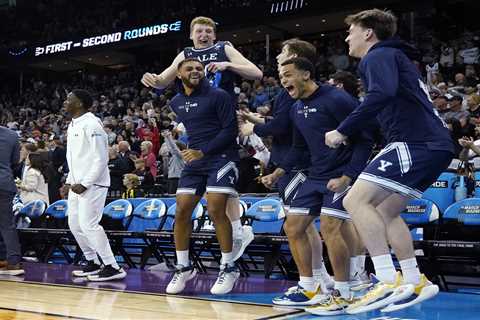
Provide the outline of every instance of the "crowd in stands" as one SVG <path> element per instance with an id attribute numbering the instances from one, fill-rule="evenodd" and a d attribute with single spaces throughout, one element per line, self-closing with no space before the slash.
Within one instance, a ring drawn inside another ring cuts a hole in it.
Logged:
<path id="1" fill-rule="evenodd" d="M 17 6 L 0 9 L 0 48 L 7 48 L 22 47 L 37 43 L 61 41 L 68 39 L 76 39 L 126 30 L 132 27 L 137 27 L 160 23 L 169 23 L 190 18 L 196 15 L 211 15 L 219 10 L 249 7 L 254 2 L 249 0 L 235 1 L 216 0 L 212 1 L 186 0 L 143 0 L 139 2 L 134 2 L 126 0 L 108 0 L 102 1 L 84 0 L 81 5 L 74 5 L 68 0 L 38 0 L 33 6 L 29 1 L 25 4 L 18 0 Z"/>
<path id="2" fill-rule="evenodd" d="M 0 95 L 0 123 L 16 131 L 23 141 L 22 158 L 27 169 L 17 173 L 19 189 L 23 198 L 27 199 L 34 192 L 53 201 L 62 197 L 61 190 L 62 178 L 68 170 L 65 159 L 66 131 L 69 119 L 61 108 L 66 95 L 73 88 L 82 88 L 91 92 L 95 98 L 91 111 L 102 120 L 109 139 L 109 164 L 112 184 L 110 190 L 113 197 L 129 197 L 152 193 L 174 193 L 183 164 L 179 151 L 187 147 L 187 136 L 182 126 L 177 124 L 168 103 L 175 93 L 175 87 L 162 91 L 148 89 L 142 86 L 139 80 L 145 71 L 158 72 L 163 68 L 156 62 L 149 65 L 138 65 L 129 67 L 120 71 L 100 73 L 79 72 L 72 75 L 67 80 L 49 81 L 33 78 L 28 80 L 21 95 L 17 90 L 1 90 Z M 442 119 L 447 123 L 457 144 L 458 155 L 465 148 L 479 150 L 471 145 L 480 144 L 480 32 L 466 32 L 452 40 L 441 40 L 433 36 L 433 41 L 424 42 L 420 36 L 414 44 L 420 50 L 418 54 L 418 67 L 424 77 L 424 84 L 420 83 L 429 94 Z M 239 108 L 247 108 L 268 117 L 271 113 L 274 99 L 281 89 L 276 71 L 275 49 L 266 63 L 264 44 L 252 44 L 237 47 L 246 57 L 260 66 L 264 73 L 262 81 L 245 81 L 238 79 L 235 89 Z M 316 73 L 317 81 L 326 82 L 336 72 L 342 70 L 354 73 L 358 62 L 348 56 L 344 42 L 345 32 L 321 35 L 314 39 L 305 39 L 313 42 L 318 50 Z M 268 158 L 259 155 L 269 147 L 269 140 L 251 141 L 239 139 L 242 158 L 239 192 L 246 193 L 267 191 L 254 179 L 268 168 Z M 123 0 L 106 1 L 112 6 L 112 16 L 116 17 L 115 7 L 123 7 Z M 107 19 L 100 19 L 95 28 L 101 28 Z M 44 2 L 40 1 L 36 10 L 43 10 Z M 364 93 L 361 86 L 358 95 L 360 101 Z M 76 32 L 74 23 L 70 23 L 73 29 L 67 32 Z M 57 0 L 60 6 L 69 2 Z M 245 1 L 243 5 L 248 6 L 250 1 Z M 216 1 L 217 6 L 225 1 Z M 63 16 L 52 12 L 55 17 Z M 52 30 L 60 29 L 56 25 Z"/>

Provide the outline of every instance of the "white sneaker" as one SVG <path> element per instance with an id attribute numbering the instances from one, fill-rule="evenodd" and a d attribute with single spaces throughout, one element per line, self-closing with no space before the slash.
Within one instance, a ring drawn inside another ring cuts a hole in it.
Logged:
<path id="1" fill-rule="evenodd" d="M 323 274 L 314 277 L 315 280 L 320 284 L 320 288 L 322 293 L 326 294 L 333 290 L 335 283 L 332 277 L 327 273 L 321 273 Z"/>
<path id="2" fill-rule="evenodd" d="M 166 289 L 166 294 L 177 294 L 181 292 L 185 289 L 186 283 L 194 278 L 197 274 L 197 270 L 193 266 L 185 267 L 181 265 L 177 265 L 177 270 L 174 275 L 172 279 L 169 283 Z"/>
<path id="3" fill-rule="evenodd" d="M 219 275 L 215 283 L 210 291 L 213 294 L 226 294 L 230 292 L 233 288 L 237 279 L 239 278 L 240 274 L 239 269 L 235 266 L 231 266 L 221 265 Z"/>
<path id="4" fill-rule="evenodd" d="M 233 240 L 232 252 L 233 256 L 233 261 L 235 261 L 239 259 L 243 254 L 246 248 L 254 239 L 254 235 L 253 230 L 251 226 L 245 225 L 246 226 L 242 226 L 242 234 L 240 238 L 234 239 Z"/>
<path id="5" fill-rule="evenodd" d="M 356 272 L 354 276 L 351 278 L 349 282 L 350 290 L 355 292 L 357 291 L 361 291 L 371 286 L 371 282 L 366 271 L 365 270 L 361 273 Z"/>

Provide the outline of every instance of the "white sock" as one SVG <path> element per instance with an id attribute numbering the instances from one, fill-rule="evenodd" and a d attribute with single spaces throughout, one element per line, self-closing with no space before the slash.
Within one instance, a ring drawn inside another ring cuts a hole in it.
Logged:
<path id="1" fill-rule="evenodd" d="M 317 279 L 319 279 L 323 277 L 330 277 L 330 276 L 326 268 L 324 263 L 322 261 L 320 268 L 314 269 L 312 269 L 312 273 L 314 278 Z"/>
<path id="2" fill-rule="evenodd" d="M 381 255 L 373 257 L 372 258 L 373 263 L 375 268 L 375 274 L 378 279 L 383 282 L 391 283 L 395 283 L 396 272 L 391 255 L 387 254 L 385 255 Z"/>
<path id="3" fill-rule="evenodd" d="M 350 280 L 354 280 L 354 278 L 357 273 L 357 257 L 350 257 L 350 266 L 349 275 Z"/>
<path id="4" fill-rule="evenodd" d="M 335 281 L 335 284 L 334 289 L 338 290 L 341 296 L 344 298 L 350 299 L 350 287 L 348 281 Z"/>
<path id="5" fill-rule="evenodd" d="M 420 283 L 421 275 L 418 266 L 417 261 L 415 257 L 408 259 L 399 261 L 403 275 L 404 283 L 417 285 Z"/>
<path id="6" fill-rule="evenodd" d="M 313 277 L 306 277 L 300 276 L 300 280 L 298 283 L 301 287 L 308 291 L 315 291 L 317 286 L 316 287 L 316 283 Z"/>
<path id="7" fill-rule="evenodd" d="M 357 269 L 359 273 L 363 273 L 365 270 L 365 265 L 366 255 L 358 255 L 357 257 L 356 255 L 357 261 Z"/>
<path id="8" fill-rule="evenodd" d="M 189 254 L 189 250 L 184 250 L 180 251 L 176 251 L 177 260 L 177 264 L 186 267 L 190 266 Z"/>
<path id="9" fill-rule="evenodd" d="M 232 237 L 235 239 L 242 238 L 243 232 L 241 221 L 240 219 L 231 222 L 232 228 Z"/>
<path id="10" fill-rule="evenodd" d="M 221 256 L 222 256 L 221 260 L 221 264 L 227 265 L 230 266 L 234 265 L 233 260 L 233 253 L 231 252 L 226 252 L 228 253 L 222 252 L 221 251 Z"/>

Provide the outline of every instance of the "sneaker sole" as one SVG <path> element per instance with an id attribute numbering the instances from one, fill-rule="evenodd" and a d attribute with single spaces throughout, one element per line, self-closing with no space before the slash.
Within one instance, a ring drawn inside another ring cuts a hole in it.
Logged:
<path id="1" fill-rule="evenodd" d="M 414 292 L 415 287 L 411 284 L 405 284 L 407 285 L 402 285 L 394 289 L 393 293 L 385 299 L 381 299 L 368 305 L 350 309 L 347 308 L 346 311 L 349 314 L 355 314 L 367 312 L 375 310 L 402 300 L 406 299 L 411 296 Z"/>
<path id="2" fill-rule="evenodd" d="M 167 285 L 166 293 L 169 294 L 176 294 L 180 293 L 185 289 L 186 285 L 186 283 L 194 278 L 197 274 L 197 270 L 195 269 L 194 269 L 190 276 L 186 279 L 185 284 L 181 290 L 177 290 L 171 291 L 173 290 L 168 290 L 168 286 Z"/>
<path id="3" fill-rule="evenodd" d="M 305 308 L 304 310 L 309 313 L 311 314 L 324 316 L 333 315 L 345 314 L 345 309 L 335 310 L 336 311 L 322 310 L 315 310 L 319 308 Z"/>
<path id="4" fill-rule="evenodd" d="M 116 280 L 123 279 L 127 276 L 126 272 L 123 272 L 106 278 L 100 278 L 99 276 L 91 277 L 93 276 L 88 276 L 87 278 L 89 281 L 98 282 Z"/>
<path id="5" fill-rule="evenodd" d="M 90 272 L 84 272 L 80 270 L 74 270 L 76 271 L 72 271 L 72 276 L 79 277 L 86 277 L 91 275 L 95 275 L 99 273 L 101 271 L 99 270 L 98 270 Z"/>
<path id="6" fill-rule="evenodd" d="M 0 275 L 3 275 L 18 276 L 22 275 L 26 272 L 23 270 L 2 270 L 4 271 L 0 271 Z"/>
<path id="7" fill-rule="evenodd" d="M 440 288 L 436 285 L 430 285 L 423 288 L 418 296 L 413 300 L 407 303 L 395 305 L 396 304 L 392 304 L 383 309 L 381 309 L 381 312 L 392 312 L 404 309 L 416 304 L 420 303 L 433 297 L 438 294 Z"/>

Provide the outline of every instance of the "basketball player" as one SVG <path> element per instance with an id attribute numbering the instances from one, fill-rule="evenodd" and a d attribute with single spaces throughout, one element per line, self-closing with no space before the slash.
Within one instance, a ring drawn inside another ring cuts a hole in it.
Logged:
<path id="1" fill-rule="evenodd" d="M 101 219 L 110 181 L 108 166 L 108 141 L 101 120 L 88 111 L 92 104 L 92 98 L 86 90 L 73 90 L 67 97 L 64 103 L 65 109 L 72 117 L 67 133 L 67 160 L 69 171 L 65 186 L 68 191 L 68 222 L 70 229 L 87 260 L 87 265 L 81 270 L 72 271 L 73 276 L 84 277 L 91 281 L 104 281 L 122 279 L 126 276 L 126 272 L 117 264 L 113 254 L 108 240 L 103 228 L 99 223 Z M 100 256 L 103 267 L 97 257 Z"/>
<path id="2" fill-rule="evenodd" d="M 161 73 L 157 74 L 148 73 L 144 74 L 141 81 L 145 86 L 160 89 L 165 88 L 175 80 L 177 73 L 178 64 L 186 58 L 197 58 L 205 67 L 210 79 L 212 85 L 223 89 L 231 95 L 232 99 L 236 100 L 234 89 L 234 79 L 236 75 L 249 80 L 261 79 L 263 75 L 260 69 L 247 59 L 228 42 L 219 41 L 215 43 L 216 37 L 216 24 L 211 18 L 199 16 L 193 19 L 190 25 L 190 38 L 193 42 L 194 47 L 188 47 L 178 54 L 170 66 Z M 242 227 L 240 219 L 239 205 L 239 201 L 238 197 L 232 197 L 228 203 L 227 212 L 231 221 L 234 239 L 233 248 L 235 261 L 242 255 L 245 249 L 254 237 L 251 227 L 247 226 Z"/>
<path id="3" fill-rule="evenodd" d="M 434 285 L 419 271 L 413 248 L 411 235 L 400 215 L 410 198 L 420 198 L 422 194 L 449 164 L 453 156 L 453 144 L 448 131 L 438 116 L 429 98 L 427 87 L 422 81 L 418 71 L 407 55 L 406 47 L 402 42 L 391 39 L 397 31 L 397 19 L 391 12 L 374 9 L 364 11 L 348 16 L 345 21 L 349 27 L 347 39 L 350 56 L 360 58 L 359 72 L 367 94 L 362 104 L 336 128 L 325 135 L 325 143 L 332 148 L 339 148 L 346 140 L 354 137 L 371 119 L 376 117 L 389 143 L 370 163 L 361 174 L 344 200 L 345 207 L 351 215 L 358 231 L 372 258 L 376 275 L 372 289 L 358 301 L 347 308 L 347 313 L 359 313 L 391 305 L 382 311 L 395 311 L 432 297 L 438 293 L 438 287 Z M 401 266 L 402 274 L 396 272 L 390 253 L 388 242 L 392 247 Z M 398 305 L 394 304 L 406 297 L 414 298 L 409 302 L 402 302 Z"/>
<path id="4" fill-rule="evenodd" d="M 176 206 L 174 233 L 177 261 L 177 270 L 167 287 L 166 292 L 170 294 L 176 294 L 183 291 L 187 282 L 195 277 L 196 271 L 190 263 L 189 256 L 189 242 L 191 231 L 191 213 L 204 193 L 207 192 L 207 206 L 209 217 L 213 220 L 222 255 L 219 276 L 211 290 L 211 294 L 225 294 L 231 291 L 240 273 L 235 266 L 232 250 L 232 232 L 231 225 L 226 214 L 227 201 L 230 195 L 237 196 L 235 185 L 238 175 L 236 164 L 239 159 L 238 151 L 235 143 L 238 131 L 234 104 L 227 92 L 221 89 L 211 87 L 205 77 L 203 64 L 195 58 L 188 58 L 178 63 L 178 76 L 182 83 L 179 94 L 172 99 L 171 107 L 185 127 L 189 136 L 189 148 L 181 152 L 186 165 L 181 175 L 176 195 Z"/>
<path id="5" fill-rule="evenodd" d="M 347 243 L 346 239 L 352 239 L 351 229 L 348 223 L 343 223 L 350 218 L 340 202 L 348 191 L 351 182 L 363 169 L 371 152 L 372 142 L 368 137 L 361 135 L 350 141 L 349 145 L 333 152 L 324 144 L 324 134 L 331 128 L 335 127 L 356 108 L 358 102 L 344 91 L 328 86 L 318 86 L 313 79 L 314 68 L 311 62 L 303 58 L 293 58 L 281 63 L 280 74 L 282 85 L 293 99 L 299 100 L 291 107 L 291 116 L 294 126 L 294 141 L 291 149 L 280 166 L 271 175 L 261 178 L 267 186 L 274 182 L 294 165 L 304 149 L 308 149 L 311 155 L 311 163 L 306 181 L 301 185 L 292 201 L 284 227 L 292 254 L 300 274 L 300 279 L 297 291 L 288 291 L 281 297 L 274 299 L 275 304 L 311 304 L 318 301 L 312 301 L 315 294 L 316 284 L 312 276 L 311 262 L 312 256 L 306 230 L 318 215 L 322 214 L 321 221 L 322 235 L 326 241 L 335 276 L 335 289 L 321 306 L 326 314 L 337 314 L 352 302 L 349 280 L 350 247 L 353 243 Z"/>
<path id="6" fill-rule="evenodd" d="M 296 100 L 292 98 L 283 87 L 275 99 L 272 111 L 273 117 L 269 119 L 257 116 L 253 113 L 239 110 L 239 125 L 240 131 L 243 136 L 247 136 L 254 133 L 261 137 L 273 136 L 271 159 L 275 166 L 279 165 L 290 150 L 292 143 L 292 123 L 290 119 L 290 109 Z M 313 276 L 320 285 L 322 292 L 326 293 L 332 289 L 334 284 L 324 265 L 323 256 L 323 245 L 318 231 L 313 222 L 307 229 L 307 233 L 312 251 L 312 268 Z M 287 212 L 291 202 L 299 187 L 306 179 L 306 174 L 305 170 L 309 167 L 310 160 L 310 156 L 307 150 L 303 156 L 300 162 L 295 165 L 294 169 L 287 173 L 278 180 L 277 186 L 284 205 Z M 276 58 L 279 69 L 283 62 L 291 58 L 300 57 L 306 58 L 313 63 L 316 61 L 316 48 L 311 43 L 297 39 L 290 39 L 282 43 L 282 49 L 280 53 Z"/>

